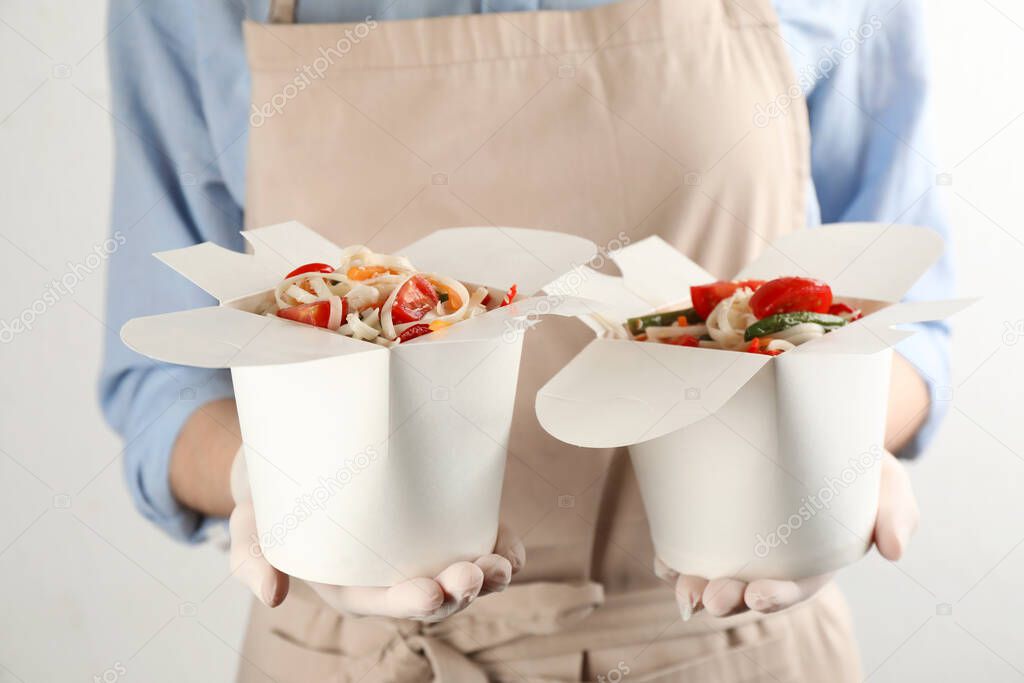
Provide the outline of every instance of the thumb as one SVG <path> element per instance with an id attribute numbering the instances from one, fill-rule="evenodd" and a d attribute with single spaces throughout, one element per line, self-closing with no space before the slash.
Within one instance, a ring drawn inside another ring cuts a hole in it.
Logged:
<path id="1" fill-rule="evenodd" d="M 502 524 L 499 527 L 498 533 L 493 553 L 507 559 L 510 565 L 512 575 L 516 574 L 524 565 L 526 560 L 526 553 L 524 545 L 518 536 L 508 527 Z"/>
<path id="2" fill-rule="evenodd" d="M 881 466 L 881 478 L 879 496 L 879 504 L 875 528 L 875 542 L 881 555 L 891 561 L 899 560 L 905 551 L 911 536 L 917 527 L 920 514 L 907 470 L 893 455 L 885 453 Z"/>
<path id="3" fill-rule="evenodd" d="M 232 462 L 229 479 L 231 494 L 233 499 L 236 504 L 251 500 L 251 492 L 245 459 L 244 454 L 244 446 L 240 446 Z"/>
<path id="4" fill-rule="evenodd" d="M 229 528 L 231 544 L 230 557 L 231 572 L 240 581 L 258 598 L 268 607 L 276 607 L 283 601 L 289 591 L 289 577 L 272 566 L 266 559 L 259 544 L 256 529 L 254 508 L 250 500 L 237 504 L 230 517 Z"/>

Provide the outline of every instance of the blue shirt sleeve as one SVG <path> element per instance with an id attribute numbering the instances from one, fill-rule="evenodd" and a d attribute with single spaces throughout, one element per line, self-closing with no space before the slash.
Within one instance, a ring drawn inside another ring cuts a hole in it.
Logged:
<path id="1" fill-rule="evenodd" d="M 109 18 L 109 57 L 115 149 L 112 230 L 120 245 L 109 261 L 107 304 L 108 334 L 100 380 L 101 403 L 108 422 L 124 438 L 124 471 L 134 502 L 143 515 L 179 539 L 200 540 L 211 521 L 180 505 L 169 491 L 168 464 L 174 441 L 187 418 L 206 402 L 233 395 L 229 372 L 161 365 L 132 352 L 121 343 L 116 332 L 129 318 L 215 304 L 213 299 L 154 258 L 151 253 L 210 240 L 241 251 L 241 209 L 227 191 L 218 166 L 218 156 L 207 129 L 195 72 L 195 16 L 190 2 L 141 3 L 130 0 L 112 0 Z"/>
<path id="2" fill-rule="evenodd" d="M 920 0 L 905 0 L 899 4 L 863 2 L 864 12 L 833 38 L 831 48 L 806 54 L 806 67 L 821 74 L 808 93 L 812 146 L 812 173 L 823 222 L 874 221 L 920 225 L 934 229 L 948 242 L 950 229 L 938 186 L 942 180 L 930 134 L 930 67 Z M 917 368 L 929 387 L 932 405 L 926 423 L 900 457 L 916 457 L 930 441 L 948 407 L 950 378 L 949 357 L 949 327 L 943 321 L 912 326 L 919 332 L 896 347 Z M 952 298 L 954 282 L 948 247 L 941 260 L 915 284 L 906 300 L 938 300 Z"/>

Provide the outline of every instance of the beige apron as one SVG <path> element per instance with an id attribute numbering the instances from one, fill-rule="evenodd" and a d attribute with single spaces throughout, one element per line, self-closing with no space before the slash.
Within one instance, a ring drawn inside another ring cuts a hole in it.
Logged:
<path id="1" fill-rule="evenodd" d="M 787 93 L 795 80 L 769 0 L 630 0 L 585 11 L 484 14 L 364 24 L 294 24 L 294 0 L 272 2 L 272 24 L 246 23 L 245 35 L 252 78 L 252 109 L 245 222 L 252 227 L 296 218 L 341 244 L 362 243 L 387 253 L 441 227 L 488 224 L 539 228 L 582 234 L 607 249 L 657 233 L 715 273 L 730 275 L 779 234 L 803 227 L 810 159 L 804 102 L 795 100 L 783 116 L 757 127 L 753 113 Z M 481 599 L 465 612 L 439 625 L 339 617 L 298 581 L 281 609 L 254 608 L 240 680 L 349 681 L 619 680 L 644 681 L 844 681 L 858 678 L 857 659 L 841 599 L 832 587 L 805 605 L 774 617 L 679 620 L 672 594 L 652 573 L 653 552 L 637 486 L 625 449 L 598 451 L 568 447 L 542 432 L 533 414 L 534 393 L 593 336 L 578 320 L 548 320 L 527 336 L 502 504 L 502 519 L 522 536 L 527 548 L 527 566 L 505 593 Z"/>

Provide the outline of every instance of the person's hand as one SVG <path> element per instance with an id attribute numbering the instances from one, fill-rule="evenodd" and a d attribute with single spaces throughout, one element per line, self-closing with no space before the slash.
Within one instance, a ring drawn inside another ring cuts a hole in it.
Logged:
<path id="1" fill-rule="evenodd" d="M 476 597 L 505 590 L 513 576 L 525 563 L 525 548 L 517 537 L 506 528 L 500 527 L 493 553 L 479 558 L 474 562 L 456 562 L 434 577 L 412 578 L 389 587 L 336 586 L 309 582 L 312 588 L 332 607 L 340 612 L 353 615 L 380 616 L 428 621 L 438 621 L 465 609 Z M 255 516 L 244 458 L 240 450 L 234 460 L 231 473 L 231 491 L 236 504 L 229 521 L 231 545 L 230 560 L 232 573 L 266 605 L 276 608 L 288 594 L 290 577 L 270 565 L 263 555 L 257 542 Z"/>
<path id="2" fill-rule="evenodd" d="M 679 574 L 656 557 L 654 571 L 660 578 L 674 586 L 676 598 L 682 618 L 687 620 L 702 608 L 717 618 L 749 610 L 765 613 L 771 613 L 790 607 L 811 597 L 833 577 L 832 573 L 793 581 L 761 579 L 749 583 L 729 578 L 708 579 L 701 577 Z M 888 451 L 882 458 L 879 504 L 874 531 L 874 543 L 882 556 L 891 561 L 900 560 L 918 523 L 919 511 L 905 467 Z"/>

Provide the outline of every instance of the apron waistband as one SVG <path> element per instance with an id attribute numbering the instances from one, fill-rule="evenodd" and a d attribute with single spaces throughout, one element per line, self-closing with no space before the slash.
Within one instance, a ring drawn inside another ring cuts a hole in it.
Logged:
<path id="1" fill-rule="evenodd" d="M 725 619 L 711 619 L 699 614 L 687 623 L 682 621 L 672 594 L 667 588 L 632 592 L 606 597 L 602 585 L 592 582 L 565 583 L 537 582 L 510 586 L 505 592 L 489 595 L 475 602 L 471 608 L 433 625 L 372 617 L 337 617 L 345 623 L 337 632 L 337 652 L 344 653 L 341 657 L 367 655 L 379 660 L 374 668 L 380 671 L 430 671 L 436 683 L 487 683 L 487 670 L 516 660 L 573 654 L 592 649 L 639 646 L 692 634 L 704 634 L 723 630 L 765 618 L 752 611 Z M 321 609 L 330 610 L 305 583 L 295 582 L 290 598 L 313 602 Z"/>

